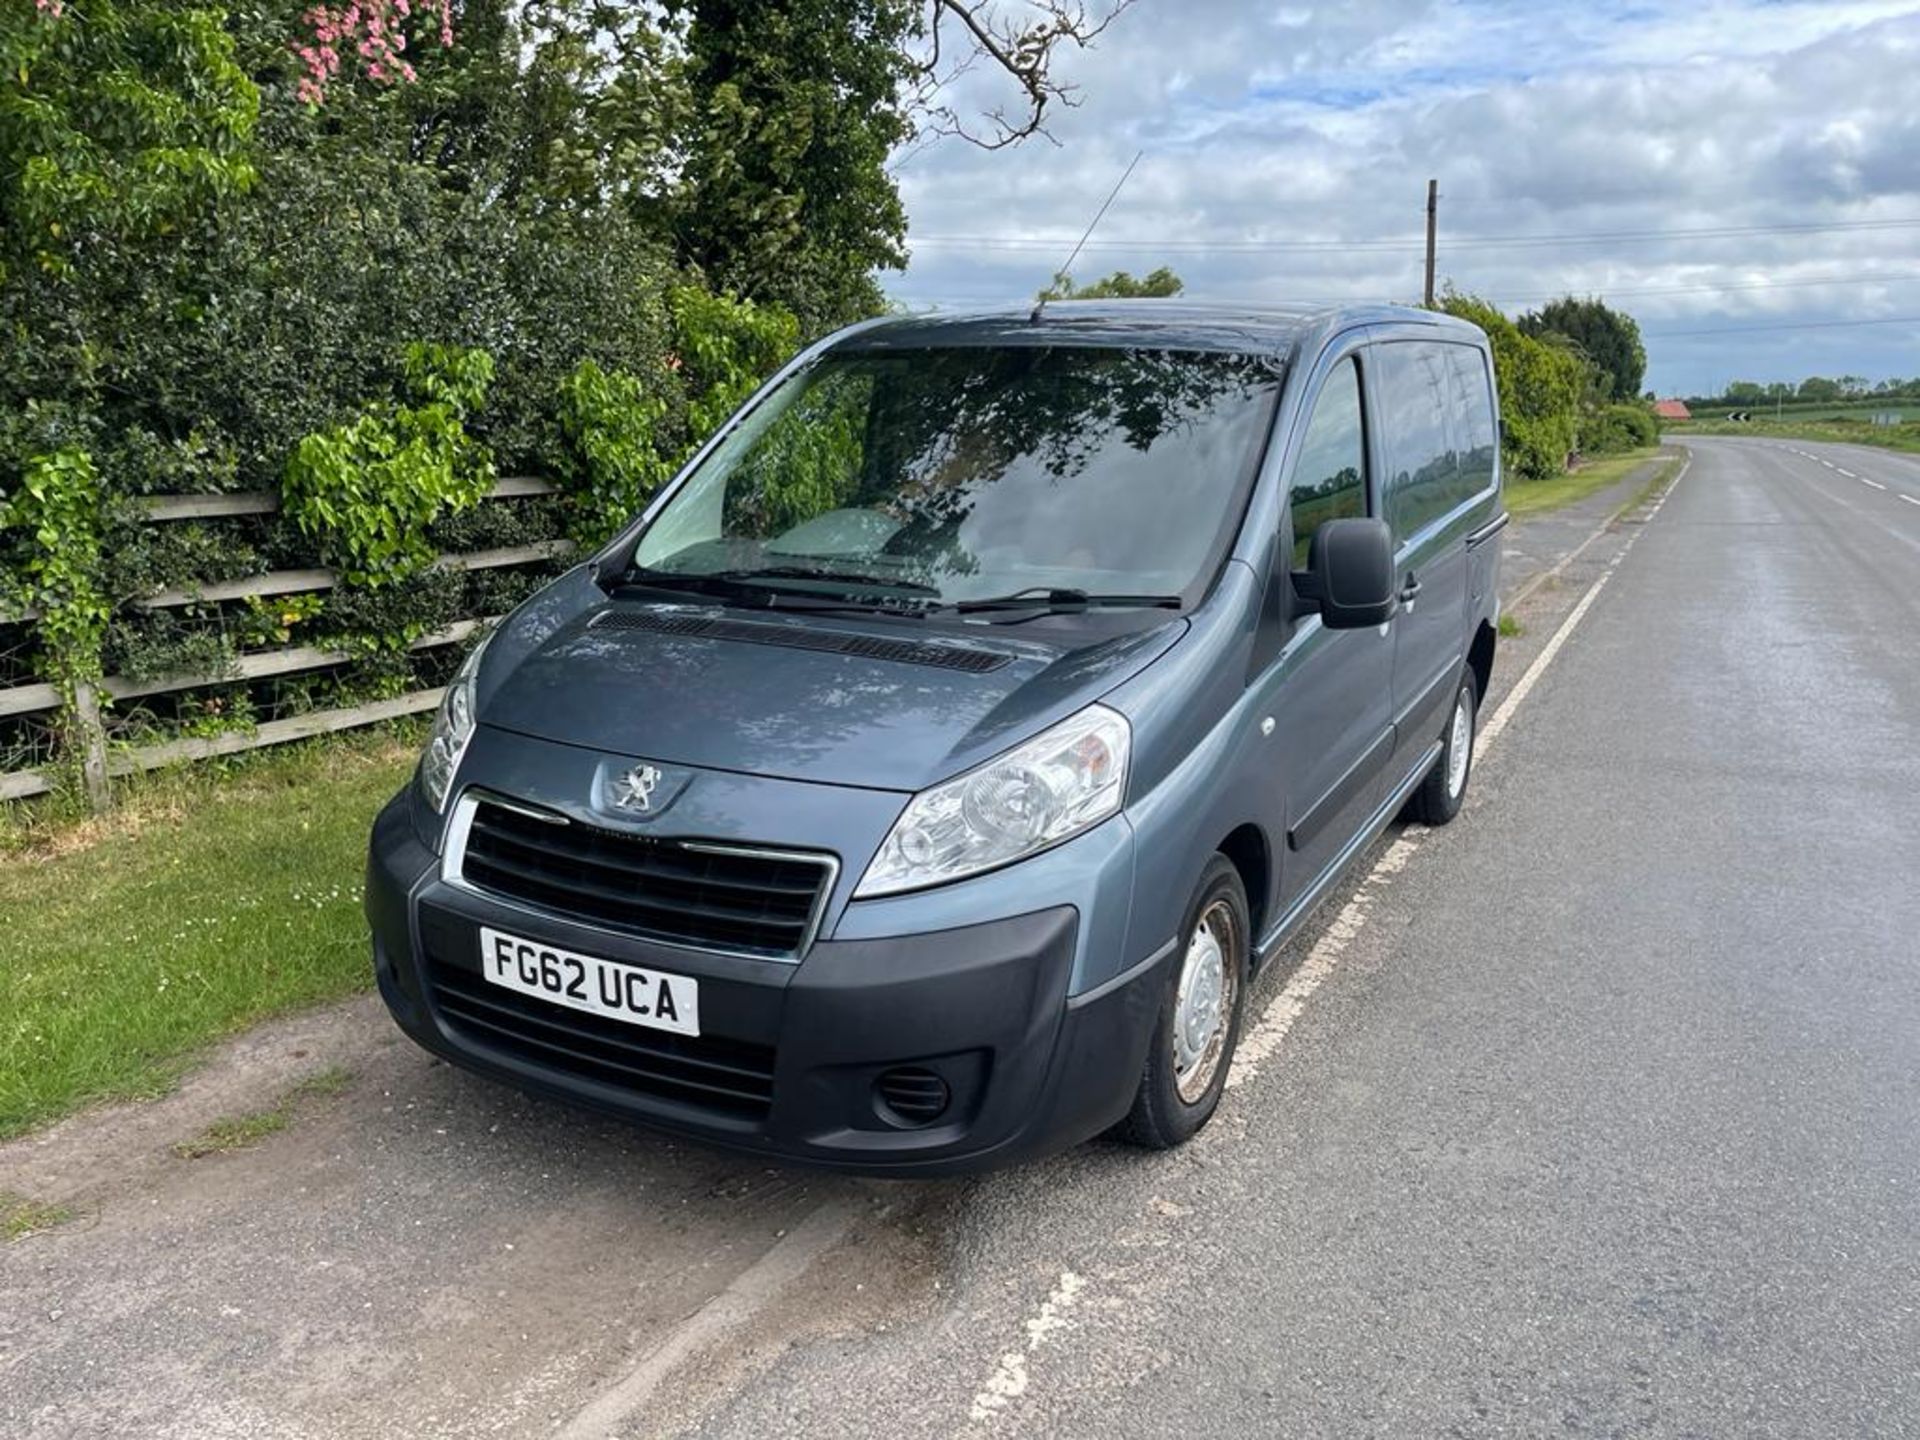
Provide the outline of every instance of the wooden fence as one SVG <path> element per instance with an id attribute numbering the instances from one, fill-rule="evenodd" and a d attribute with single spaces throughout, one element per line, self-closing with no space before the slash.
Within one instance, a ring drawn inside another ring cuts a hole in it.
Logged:
<path id="1" fill-rule="evenodd" d="M 183 673 L 143 679 L 109 675 L 96 687 L 82 687 L 75 704 L 81 774 L 96 808 L 105 802 L 108 779 L 177 763 L 234 753 L 370 724 L 434 708 L 441 698 L 441 688 L 424 689 L 366 704 L 307 713 L 209 737 L 185 738 L 138 746 L 110 746 L 100 714 L 101 698 L 117 701 L 177 691 L 291 675 L 335 666 L 352 658 L 349 652 L 323 647 L 294 645 L 242 655 L 219 673 Z M 330 590 L 337 577 L 328 569 L 275 571 L 247 578 L 155 592 L 132 602 L 148 610 L 257 597 Z M 176 495 L 150 498 L 145 505 L 149 523 L 268 514 L 280 509 L 279 495 L 265 491 Z M 436 563 L 446 569 L 481 570 L 549 560 L 571 552 L 572 541 L 557 538 L 514 547 L 440 556 Z M 60 706 L 59 690 L 48 683 L 0 688 L 0 718 L 52 711 Z M 0 772 L 0 802 L 49 792 L 56 781 L 45 770 Z M 498 616 L 463 620 L 414 641 L 415 651 L 455 644 Z M 497 482 L 491 500 L 547 495 L 554 487 L 539 479 L 511 478 Z M 37 619 L 36 610 L 0 614 L 0 624 Z"/>

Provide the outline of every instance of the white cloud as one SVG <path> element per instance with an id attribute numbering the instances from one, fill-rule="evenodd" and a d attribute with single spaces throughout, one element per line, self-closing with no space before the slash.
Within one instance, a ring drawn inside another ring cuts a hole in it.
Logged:
<path id="1" fill-rule="evenodd" d="M 1419 287 L 1421 209 L 1428 175 L 1442 181 L 1441 274 L 1514 307 L 1566 290 L 1615 294 L 1651 334 L 1652 383 L 1676 390 L 1707 389 L 1734 374 L 1781 379 L 1820 369 L 1875 375 L 1920 372 L 1919 325 L 1659 339 L 1659 331 L 1920 315 L 1920 227 L 1866 227 L 1861 222 L 1920 218 L 1920 9 L 1868 0 L 1713 0 L 1627 7 L 1424 0 L 1276 7 L 1211 0 L 1144 0 L 1066 69 L 1086 98 L 1053 126 L 1059 142 L 988 155 L 948 140 L 906 161 L 899 172 L 913 227 L 914 266 L 888 288 L 907 303 L 1015 300 L 1030 296 L 1059 262 L 1137 148 L 1147 154 L 1077 270 L 1082 276 L 1169 263 L 1205 298 L 1413 298 Z M 1838 224 L 1852 229 L 1512 245 L 1510 238 Z"/>

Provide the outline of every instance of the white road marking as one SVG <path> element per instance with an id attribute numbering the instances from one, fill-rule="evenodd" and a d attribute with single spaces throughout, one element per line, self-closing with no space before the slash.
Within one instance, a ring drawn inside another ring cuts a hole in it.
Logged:
<path id="1" fill-rule="evenodd" d="M 1830 470 L 1838 468 L 1829 461 L 1823 459 L 1818 462 Z"/>
<path id="2" fill-rule="evenodd" d="M 1590 608 L 1612 575 L 1616 566 L 1629 550 L 1636 536 L 1632 537 L 1584 595 L 1491 717 L 1486 720 L 1476 740 L 1476 758 L 1480 758 L 1504 730 L 1517 710 Z"/>
<path id="3" fill-rule="evenodd" d="M 1847 478 L 1860 478 L 1855 473 L 1843 468 L 1838 468 L 1838 473 Z"/>
<path id="4" fill-rule="evenodd" d="M 1228 1091 L 1258 1077 L 1262 1063 L 1276 1052 L 1315 991 L 1333 971 L 1340 958 L 1366 925 L 1368 912 L 1378 888 L 1386 884 L 1410 862 L 1426 829 L 1410 829 L 1391 844 L 1342 909 L 1311 947 L 1307 955 L 1263 1013 L 1257 1024 L 1241 1036 L 1225 1086 Z"/>
<path id="5" fill-rule="evenodd" d="M 1916 505 L 1920 505 L 1920 497 L 1902 493 L 1898 498 L 1907 503 Z"/>
<path id="6" fill-rule="evenodd" d="M 1003 1354 L 986 1381 L 973 1397 L 969 1413 L 970 1421 L 976 1425 L 989 1423 L 1002 1410 L 1025 1393 L 1029 1384 L 1028 1361 L 1056 1332 L 1068 1327 L 1067 1313 L 1074 1307 L 1085 1284 L 1084 1278 L 1071 1270 L 1063 1270 L 1059 1280 L 1037 1312 L 1025 1322 L 1026 1340 L 1024 1345 Z"/>
<path id="7" fill-rule="evenodd" d="M 1878 490 L 1885 491 L 1888 487 L 1882 483 L 1863 477 L 1859 477 L 1862 483 Z"/>

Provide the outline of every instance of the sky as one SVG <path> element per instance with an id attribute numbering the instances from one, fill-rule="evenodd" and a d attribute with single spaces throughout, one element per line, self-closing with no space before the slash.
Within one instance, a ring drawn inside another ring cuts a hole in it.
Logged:
<path id="1" fill-rule="evenodd" d="M 1920 375 L 1920 5 L 1869 0 L 1693 0 L 1686 4 L 1516 3 L 1512 0 L 1369 0 L 1337 5 L 1210 0 L 1137 0 L 1088 51 L 1063 55 L 1058 71 L 1081 88 L 1079 107 L 1055 111 L 1052 136 L 991 154 L 953 138 L 906 147 L 892 161 L 910 217 L 909 269 L 883 278 L 890 297 L 911 308 L 1026 301 L 1061 263 L 1137 150 L 1140 162 L 1074 268 L 1077 279 L 1171 265 L 1196 300 L 1419 300 L 1427 179 L 1440 182 L 1438 277 L 1517 313 L 1561 293 L 1597 294 L 1637 318 L 1649 352 L 1648 386 L 1663 394 L 1717 393 L 1728 381 L 1850 374 L 1873 380 Z M 958 98 L 983 106 L 1007 99 L 976 69 Z"/>

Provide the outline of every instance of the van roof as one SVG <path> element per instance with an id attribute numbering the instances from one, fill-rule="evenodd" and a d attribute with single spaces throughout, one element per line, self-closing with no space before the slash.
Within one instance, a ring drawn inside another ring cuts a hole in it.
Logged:
<path id="1" fill-rule="evenodd" d="M 1444 313 L 1391 304 L 1330 306 L 1265 303 L 1199 303 L 1177 299 L 1049 300 L 1036 321 L 1031 304 L 889 317 L 856 328 L 831 346 L 837 350 L 885 350 L 953 346 L 1018 345 L 1080 345 L 1199 349 L 1292 358 L 1305 341 L 1359 325 L 1411 325 L 1455 331 L 1461 338 L 1481 338 L 1479 328 Z"/>

